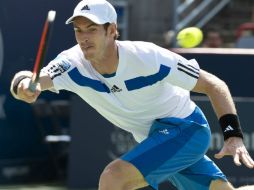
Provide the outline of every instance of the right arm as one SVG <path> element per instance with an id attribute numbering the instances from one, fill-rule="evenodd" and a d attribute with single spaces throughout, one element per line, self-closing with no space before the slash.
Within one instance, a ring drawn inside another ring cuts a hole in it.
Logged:
<path id="1" fill-rule="evenodd" d="M 79 57 L 83 55 L 78 45 L 77 45 L 67 50 L 66 50 L 57 55 L 57 57 L 51 61 L 44 67 L 41 70 L 40 74 L 40 78 L 35 90 L 35 92 L 32 92 L 29 88 L 30 80 L 31 82 L 32 72 L 30 71 L 21 71 L 15 74 L 15 75 L 12 80 L 10 90 L 12 94 L 16 99 L 24 101 L 28 103 L 32 103 L 36 101 L 41 92 L 47 90 L 57 91 L 62 89 L 66 89 L 64 85 L 65 81 L 61 82 L 62 86 L 58 86 L 57 90 L 55 90 L 56 86 L 54 86 L 54 84 L 52 80 L 57 76 L 59 76 L 63 77 L 65 72 L 71 68 L 72 67 L 72 63 L 78 62 L 79 61 Z"/>
<path id="2" fill-rule="evenodd" d="M 17 99 L 24 101 L 28 103 L 32 103 L 35 102 L 42 91 L 47 90 L 51 88 L 53 88 L 53 82 L 48 74 L 42 72 L 40 75 L 39 83 L 37 84 L 36 89 L 33 93 L 30 89 L 29 91 L 29 85 L 31 80 L 32 72 L 28 71 L 21 71 L 16 74 L 12 80 L 10 90 L 13 96 Z M 20 80 L 20 77 L 24 78 Z"/>

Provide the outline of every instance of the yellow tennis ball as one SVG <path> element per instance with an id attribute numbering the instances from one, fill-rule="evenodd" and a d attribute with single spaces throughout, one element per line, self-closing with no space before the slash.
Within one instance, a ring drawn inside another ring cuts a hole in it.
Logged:
<path id="1" fill-rule="evenodd" d="M 192 48 L 197 46 L 202 42 L 203 38 L 203 33 L 199 28 L 195 27 L 187 27 L 189 28 L 185 28 L 178 33 L 177 36 L 177 42 L 180 47 L 187 48 Z"/>

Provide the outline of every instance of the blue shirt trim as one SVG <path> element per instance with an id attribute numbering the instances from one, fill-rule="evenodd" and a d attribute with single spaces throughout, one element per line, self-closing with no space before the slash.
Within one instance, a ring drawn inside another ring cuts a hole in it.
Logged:
<path id="1" fill-rule="evenodd" d="M 68 72 L 69 77 L 77 84 L 80 86 L 84 86 L 89 87 L 97 91 L 102 92 L 110 93 L 110 89 L 103 83 L 97 80 L 94 80 L 84 76 L 80 74 L 80 73 L 77 68 L 75 68 Z"/>
<path id="2" fill-rule="evenodd" d="M 139 89 L 147 86 L 152 85 L 158 82 L 159 81 L 163 80 L 170 72 L 171 68 L 167 66 L 163 65 L 161 65 L 159 71 L 155 74 L 147 76 L 143 76 L 131 79 L 125 81 L 125 84 L 128 90 L 130 91 Z"/>

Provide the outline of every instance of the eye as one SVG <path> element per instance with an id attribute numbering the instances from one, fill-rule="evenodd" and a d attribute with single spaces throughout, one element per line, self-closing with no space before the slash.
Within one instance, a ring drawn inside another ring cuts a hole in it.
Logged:
<path id="1" fill-rule="evenodd" d="M 89 32 L 93 32 L 97 31 L 97 28 L 93 27 L 91 28 L 89 28 Z"/>

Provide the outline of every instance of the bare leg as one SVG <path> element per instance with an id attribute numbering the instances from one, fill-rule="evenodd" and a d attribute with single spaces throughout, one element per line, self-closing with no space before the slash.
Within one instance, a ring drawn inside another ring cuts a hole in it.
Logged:
<path id="1" fill-rule="evenodd" d="M 143 176 L 136 167 L 131 164 L 128 162 L 118 159 L 112 162 L 105 168 L 100 177 L 99 184 L 99 190 L 135 190 L 142 187 L 149 186 L 148 185 Z"/>
<path id="2" fill-rule="evenodd" d="M 228 182 L 221 180 L 213 180 L 210 185 L 210 186 L 209 190 L 234 190 L 234 187 Z"/>

